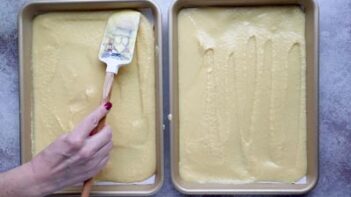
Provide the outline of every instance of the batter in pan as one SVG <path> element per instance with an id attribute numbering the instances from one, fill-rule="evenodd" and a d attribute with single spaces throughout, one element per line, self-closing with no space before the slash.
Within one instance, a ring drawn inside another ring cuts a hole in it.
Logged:
<path id="1" fill-rule="evenodd" d="M 231 183 L 270 181 L 293 183 L 306 175 L 306 133 L 305 72 L 306 68 L 305 53 L 305 17 L 303 12 L 299 7 L 291 6 L 285 7 L 209 8 L 190 8 L 181 10 L 178 16 L 179 89 L 179 110 L 180 154 L 179 169 L 181 177 L 185 180 L 196 182 Z"/>
<path id="2" fill-rule="evenodd" d="M 72 127 L 100 103 L 106 66 L 98 60 L 98 53 L 107 20 L 112 12 L 102 12 L 82 12 L 50 13 L 39 15 L 34 19 L 33 30 L 33 123 L 33 154 L 37 153 L 66 131 L 70 131 Z M 111 103 L 115 106 L 109 114 L 107 120 L 113 131 L 113 146 L 108 164 L 97 178 L 100 180 L 122 182 L 130 182 L 141 181 L 153 175 L 155 171 L 156 162 L 155 119 L 155 83 L 154 66 L 155 68 L 153 25 L 142 14 L 132 63 L 125 67 L 121 68 L 113 86 Z"/>

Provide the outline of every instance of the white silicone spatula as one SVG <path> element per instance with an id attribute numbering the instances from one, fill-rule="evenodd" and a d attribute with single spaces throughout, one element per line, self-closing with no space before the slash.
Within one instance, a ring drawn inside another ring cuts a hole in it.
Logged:
<path id="1" fill-rule="evenodd" d="M 132 61 L 137 34 L 139 25 L 140 17 L 140 13 L 136 11 L 120 11 L 110 16 L 105 31 L 104 36 L 100 48 L 99 59 L 107 64 L 105 81 L 104 85 L 102 101 L 106 103 L 109 99 L 109 94 L 111 90 L 112 84 L 114 77 L 118 72 L 119 68 L 128 64 Z"/>
<path id="2" fill-rule="evenodd" d="M 136 11 L 120 11 L 111 15 L 108 20 L 105 30 L 104 36 L 100 48 L 99 55 L 99 59 L 103 62 L 107 64 L 106 72 L 103 90 L 102 99 L 102 103 L 107 103 L 110 99 L 111 91 L 115 75 L 117 74 L 120 67 L 127 65 L 132 61 L 139 24 L 140 18 L 140 13 Z M 93 183 L 93 179 L 92 178 L 84 182 L 82 197 L 88 197 Z M 100 120 L 98 125 L 91 133 L 91 135 L 95 134 L 103 128 L 105 124 L 105 117 Z"/>

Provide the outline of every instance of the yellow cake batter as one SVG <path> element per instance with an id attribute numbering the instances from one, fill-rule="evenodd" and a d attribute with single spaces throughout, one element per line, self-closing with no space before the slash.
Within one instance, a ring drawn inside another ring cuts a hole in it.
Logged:
<path id="1" fill-rule="evenodd" d="M 181 10 L 178 16 L 179 60 L 180 159 L 179 168 L 181 177 L 186 181 L 228 183 L 268 181 L 295 182 L 306 174 L 306 120 L 305 97 L 305 37 L 304 33 L 305 19 L 304 14 L 300 8 L 293 6 L 286 7 L 226 8 L 190 8 Z"/>
<path id="2" fill-rule="evenodd" d="M 98 54 L 106 23 L 111 12 L 82 12 L 50 13 L 39 15 L 34 19 L 33 30 L 33 98 L 34 102 L 33 121 L 33 154 L 37 153 L 44 148 L 60 135 L 70 130 L 84 117 L 99 105 L 101 98 L 106 66 L 98 60 Z M 111 101 L 114 106 L 108 116 L 107 122 L 113 128 L 113 148 L 110 154 L 110 160 L 98 178 L 101 180 L 123 182 L 131 182 L 144 180 L 154 174 L 156 162 L 155 135 L 155 104 L 154 43 L 153 24 L 142 15 L 138 33 L 133 62 L 129 65 L 121 68 L 117 76 L 113 88 Z"/>

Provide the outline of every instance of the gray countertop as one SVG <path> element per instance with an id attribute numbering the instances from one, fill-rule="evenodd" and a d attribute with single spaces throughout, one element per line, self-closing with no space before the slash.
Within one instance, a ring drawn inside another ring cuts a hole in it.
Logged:
<path id="1" fill-rule="evenodd" d="M 351 196 L 351 74 L 351 0 L 319 0 L 320 12 L 320 179 L 315 189 L 306 196 Z M 18 85 L 18 79 L 17 24 L 17 14 L 26 0 L 0 0 L 0 126 L 0 172 L 16 167 L 20 164 L 19 124 Z M 169 125 L 166 117 L 169 112 L 168 75 L 168 48 L 167 13 L 170 1 L 155 0 L 162 9 L 163 19 L 164 57 L 163 62 L 164 96 L 165 132 L 165 181 L 163 187 L 155 196 L 182 196 L 172 185 L 170 177 L 169 152 Z"/>

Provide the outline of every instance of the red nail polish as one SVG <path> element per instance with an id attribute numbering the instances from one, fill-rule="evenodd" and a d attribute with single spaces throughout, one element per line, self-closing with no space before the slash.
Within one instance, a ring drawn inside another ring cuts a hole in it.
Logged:
<path id="1" fill-rule="evenodd" d="M 110 110 L 112 107 L 112 103 L 110 102 L 108 102 L 104 104 L 104 106 L 106 110 Z"/>
<path id="2" fill-rule="evenodd" d="M 107 102 L 107 104 L 106 102 L 104 106 L 106 110 L 110 110 L 112 107 L 112 103 L 111 102 Z"/>

